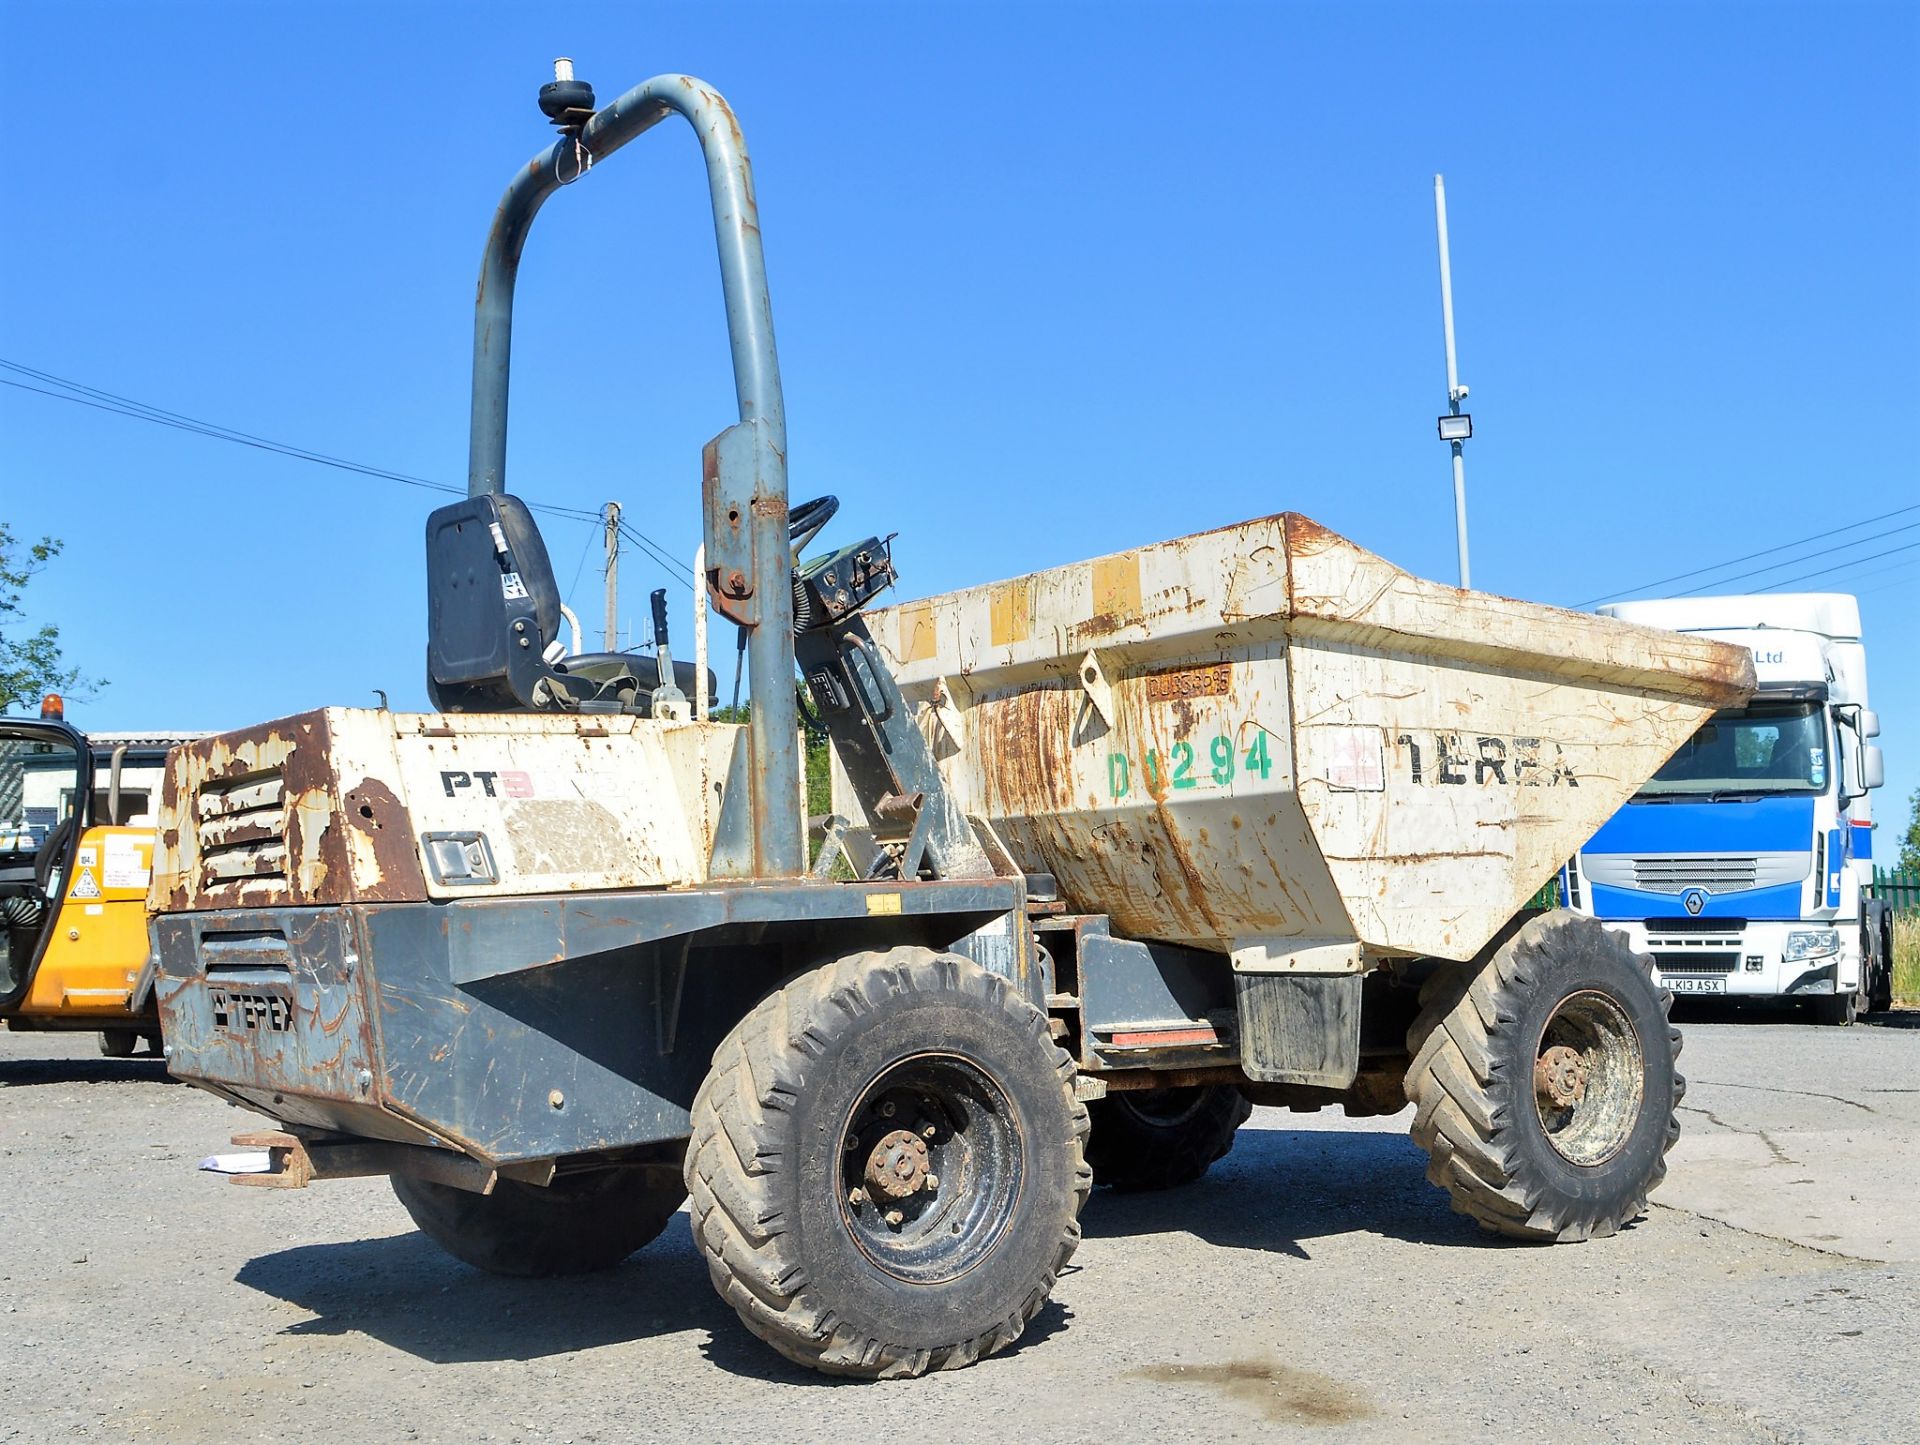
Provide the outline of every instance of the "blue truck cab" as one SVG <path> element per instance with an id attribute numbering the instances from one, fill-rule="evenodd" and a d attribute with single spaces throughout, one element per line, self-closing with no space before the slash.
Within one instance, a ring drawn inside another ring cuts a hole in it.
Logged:
<path id="1" fill-rule="evenodd" d="M 1651 956 L 1661 982 L 1675 993 L 1804 998 L 1825 1022 L 1847 1023 L 1868 1007 L 1882 1007 L 1890 983 L 1885 910 L 1862 893 L 1872 868 L 1871 792 L 1883 781 L 1877 717 L 1867 706 L 1866 664 L 1856 599 L 1849 595 L 1821 593 L 1686 598 L 1613 604 L 1597 610 L 1618 619 L 1744 645 L 1752 649 L 1759 689 L 1747 706 L 1712 717 L 1571 859 L 1561 879 L 1564 900 L 1625 934 L 1636 949 Z"/>

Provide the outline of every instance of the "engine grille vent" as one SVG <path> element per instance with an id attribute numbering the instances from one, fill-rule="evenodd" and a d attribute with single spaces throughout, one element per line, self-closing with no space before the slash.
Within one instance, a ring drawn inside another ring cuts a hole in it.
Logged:
<path id="1" fill-rule="evenodd" d="M 284 882 L 287 868 L 285 790 L 282 773 L 277 769 L 203 785 L 195 800 L 199 862 L 203 889 L 236 888 L 249 882 Z"/>

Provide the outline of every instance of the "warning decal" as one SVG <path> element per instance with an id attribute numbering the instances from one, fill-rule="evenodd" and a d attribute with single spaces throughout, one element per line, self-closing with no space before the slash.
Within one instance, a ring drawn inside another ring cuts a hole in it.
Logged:
<path id="1" fill-rule="evenodd" d="M 144 889 L 149 885 L 151 872 L 138 839 L 130 836 L 109 836 L 105 842 L 105 855 L 103 873 L 104 886 L 109 889 Z"/>

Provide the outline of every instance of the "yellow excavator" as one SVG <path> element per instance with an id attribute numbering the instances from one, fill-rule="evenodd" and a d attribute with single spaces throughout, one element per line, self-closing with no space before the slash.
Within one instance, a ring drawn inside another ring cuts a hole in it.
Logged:
<path id="1" fill-rule="evenodd" d="M 108 1057 L 131 1057 L 144 1044 L 155 1055 L 161 1052 L 160 1024 L 154 1001 L 145 905 L 155 840 L 153 817 L 167 750 L 185 736 L 81 732 L 64 722 L 61 699 L 49 694 L 38 719 L 0 718 L 0 1018 L 14 1031 L 94 1031 Z"/>

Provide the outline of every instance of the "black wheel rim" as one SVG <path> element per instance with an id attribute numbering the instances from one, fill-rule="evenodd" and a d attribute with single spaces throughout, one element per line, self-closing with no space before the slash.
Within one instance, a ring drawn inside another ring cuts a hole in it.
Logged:
<path id="1" fill-rule="evenodd" d="M 1021 1195 L 1025 1147 L 1007 1095 L 979 1065 L 957 1054 L 927 1053 L 888 1065 L 865 1089 L 849 1113 L 839 1141 L 839 1211 L 855 1245 L 876 1268 L 906 1283 L 937 1284 L 957 1279 L 983 1262 L 1006 1234 Z"/>
<path id="2" fill-rule="evenodd" d="M 1587 1167 L 1601 1165 L 1625 1148 L 1638 1120 L 1644 1095 L 1645 1058 L 1639 1036 L 1623 1007 L 1607 993 L 1583 989 L 1562 1000 L 1547 1020 L 1538 1043 L 1532 1083 L 1536 1113 L 1548 1142 L 1567 1163 Z"/>

